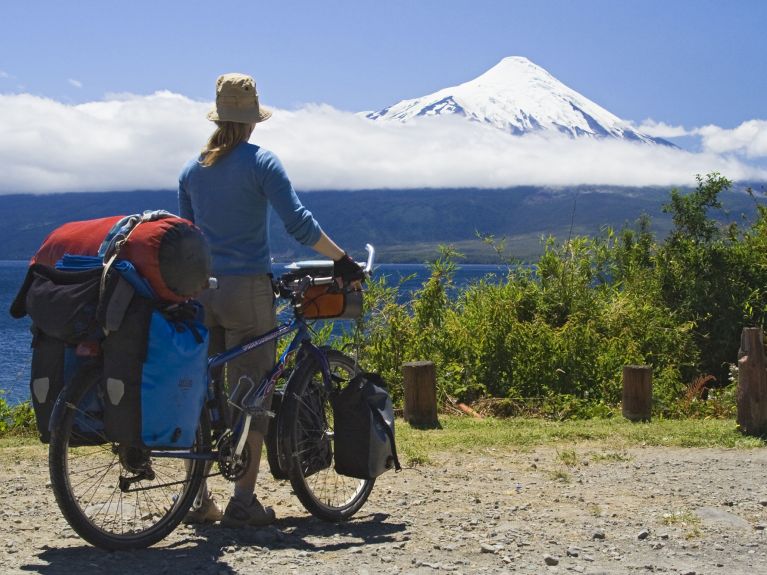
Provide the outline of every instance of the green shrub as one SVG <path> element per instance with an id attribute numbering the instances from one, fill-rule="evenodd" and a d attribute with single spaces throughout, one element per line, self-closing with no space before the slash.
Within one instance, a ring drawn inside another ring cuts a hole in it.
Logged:
<path id="1" fill-rule="evenodd" d="M 0 398 L 0 436 L 5 435 L 22 435 L 31 434 L 36 431 L 36 423 L 34 413 L 31 405 L 28 401 L 13 406 L 9 405 L 4 398 Z"/>
<path id="2" fill-rule="evenodd" d="M 663 243 L 655 239 L 648 216 L 617 232 L 607 228 L 596 238 L 576 237 L 562 243 L 545 238 L 542 256 L 532 265 L 511 265 L 504 280 L 479 281 L 456 292 L 452 282 L 459 254 L 446 247 L 430 268 L 430 276 L 405 305 L 398 304 L 398 288 L 379 279 L 370 286 L 361 355 L 366 368 L 381 372 L 391 384 L 395 402 L 402 399 L 402 362 L 429 359 L 437 365 L 438 400 L 470 401 L 490 397 L 508 400 L 498 408 L 510 412 L 530 410 L 556 419 L 612 414 L 620 403 L 622 366 L 629 364 L 652 365 L 654 411 L 665 416 L 732 416 L 734 407 L 732 386 L 718 391 L 726 383 L 729 364 L 736 358 L 741 329 L 746 325 L 763 326 L 767 310 L 767 209 L 757 206 L 755 222 L 743 227 L 719 224 L 719 194 L 731 184 L 717 173 L 698 178 L 698 188 L 686 195 L 672 189 L 666 210 L 672 214 L 674 228 Z M 696 378 L 708 376 L 707 393 L 690 394 Z M 503 247 L 485 238 L 501 254 Z"/>

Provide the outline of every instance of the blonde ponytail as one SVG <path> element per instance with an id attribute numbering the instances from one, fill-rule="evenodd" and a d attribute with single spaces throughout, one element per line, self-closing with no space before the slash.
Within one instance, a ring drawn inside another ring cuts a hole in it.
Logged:
<path id="1" fill-rule="evenodd" d="M 209 139 L 206 145 L 201 152 L 200 163 L 203 167 L 208 167 L 212 166 L 241 142 L 248 140 L 252 132 L 254 125 L 245 123 L 222 121 L 215 121 L 217 127 Z"/>

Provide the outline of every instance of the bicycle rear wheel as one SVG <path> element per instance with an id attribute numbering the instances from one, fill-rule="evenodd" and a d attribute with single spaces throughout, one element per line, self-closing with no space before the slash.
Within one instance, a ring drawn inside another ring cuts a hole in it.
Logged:
<path id="1" fill-rule="evenodd" d="M 340 475 L 333 469 L 333 413 L 319 363 L 314 358 L 308 358 L 296 368 L 289 381 L 282 401 L 280 422 L 281 428 L 279 435 L 288 468 L 288 473 L 294 492 L 306 509 L 315 516 L 324 520 L 337 522 L 349 519 L 361 508 L 371 493 L 375 480 L 363 480 Z M 326 354 L 335 386 L 343 387 L 360 371 L 353 359 L 335 350 L 326 350 Z"/>
<path id="2" fill-rule="evenodd" d="M 70 526 L 84 539 L 95 546 L 110 550 L 137 549 L 147 547 L 163 539 L 179 524 L 190 507 L 199 488 L 205 471 L 205 461 L 152 457 L 150 450 L 109 442 L 101 430 L 102 414 L 97 400 L 99 370 L 95 368 L 77 375 L 71 389 L 62 399 L 64 411 L 52 433 L 49 449 L 49 465 L 52 488 L 61 511 Z M 202 417 L 193 452 L 207 450 L 210 434 L 207 418 Z"/>

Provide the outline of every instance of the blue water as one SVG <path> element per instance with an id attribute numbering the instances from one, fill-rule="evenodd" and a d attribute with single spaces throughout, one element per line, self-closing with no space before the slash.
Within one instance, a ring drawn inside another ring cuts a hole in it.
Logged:
<path id="1" fill-rule="evenodd" d="M 27 261 L 0 261 L 0 350 L 0 391 L 8 402 L 14 404 L 28 399 L 31 352 L 30 346 L 31 342 L 30 321 L 28 317 L 18 320 L 12 318 L 8 311 L 26 273 Z M 374 273 L 376 277 L 383 275 L 389 285 L 400 285 L 400 298 L 402 302 L 406 301 L 413 290 L 421 286 L 428 273 L 426 266 L 418 264 L 381 264 L 375 268 Z M 488 276 L 498 278 L 504 277 L 508 268 L 504 266 L 480 265 L 467 265 L 459 267 L 454 276 L 455 286 L 460 287 Z M 280 274 L 283 270 L 282 265 L 274 265 L 274 274 Z"/>

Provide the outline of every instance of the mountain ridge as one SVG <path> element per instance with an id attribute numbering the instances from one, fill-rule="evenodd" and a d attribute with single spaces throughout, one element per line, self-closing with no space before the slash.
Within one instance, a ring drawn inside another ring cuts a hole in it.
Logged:
<path id="1" fill-rule="evenodd" d="M 362 257 L 365 243 L 375 244 L 381 262 L 423 263 L 436 257 L 440 245 L 452 245 L 466 255 L 465 263 L 499 263 L 498 255 L 480 236 L 506 242 L 506 257 L 529 260 L 537 258 L 542 249 L 541 238 L 551 235 L 563 240 L 572 235 L 597 235 L 607 226 L 618 228 L 632 223 L 644 213 L 652 217 L 652 230 L 663 237 L 672 226 L 670 216 L 661 210 L 669 200 L 668 188 L 625 188 L 613 186 L 581 186 L 569 188 L 524 187 L 499 189 L 433 189 L 405 190 L 377 189 L 351 192 L 330 190 L 299 193 L 303 203 L 310 209 L 328 234 L 356 257 Z M 160 209 L 177 212 L 177 193 L 171 190 L 122 192 L 83 192 L 43 195 L 20 194 L 0 196 L 0 212 L 11 215 L 0 228 L 0 259 L 28 259 L 34 254 L 48 233 L 65 222 Z M 273 258 L 282 262 L 314 256 L 313 250 L 301 246 L 286 234 L 278 217 L 273 216 L 270 231 Z M 754 199 L 740 191 L 740 185 L 721 197 L 731 214 L 728 221 L 739 221 L 742 213 L 752 217 L 756 209 Z"/>

